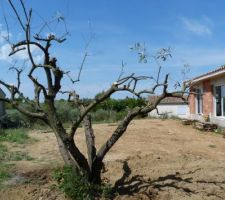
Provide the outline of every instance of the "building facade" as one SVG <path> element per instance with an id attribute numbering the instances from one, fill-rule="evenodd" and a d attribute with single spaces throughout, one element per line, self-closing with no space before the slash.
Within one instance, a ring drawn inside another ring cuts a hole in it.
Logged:
<path id="1" fill-rule="evenodd" d="M 220 67 L 220 68 L 197 77 L 189 81 L 190 83 L 190 94 L 188 99 L 189 103 L 190 117 L 192 119 L 196 119 L 202 121 L 206 119 L 208 119 L 212 122 L 224 127 L 225 127 L 225 66 Z"/>
<path id="2" fill-rule="evenodd" d="M 165 115 L 169 117 L 178 117 L 183 119 L 188 118 L 190 114 L 189 111 L 188 102 L 181 99 L 181 98 L 172 97 L 168 97 L 164 99 L 163 99 L 157 107 L 157 111 L 156 109 L 152 111 L 149 113 L 149 117 L 159 117 L 163 115 Z M 150 102 L 153 101 L 154 103 L 154 99 L 158 97 L 152 96 L 148 98 Z"/>

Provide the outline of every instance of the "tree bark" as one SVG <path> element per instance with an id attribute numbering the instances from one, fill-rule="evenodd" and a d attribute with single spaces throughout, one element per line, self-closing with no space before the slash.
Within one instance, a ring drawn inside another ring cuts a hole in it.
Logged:
<path id="1" fill-rule="evenodd" d="M 91 117 L 92 116 L 88 115 L 84 118 L 84 125 L 86 141 L 88 157 L 88 162 L 90 170 L 91 172 L 92 170 L 93 161 L 96 155 L 95 140 L 94 132 L 92 128 Z"/>
<path id="2" fill-rule="evenodd" d="M 55 134 L 57 141 L 59 149 L 59 151 L 62 157 L 65 164 L 70 166 L 74 166 L 73 167 L 77 166 L 77 162 L 75 165 L 75 162 L 71 155 L 64 144 L 61 139 L 58 135 L 59 134 Z"/>

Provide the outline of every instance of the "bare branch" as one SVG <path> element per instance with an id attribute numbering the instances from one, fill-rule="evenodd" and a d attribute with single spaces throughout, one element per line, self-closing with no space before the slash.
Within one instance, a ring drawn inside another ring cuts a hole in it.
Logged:
<path id="1" fill-rule="evenodd" d="M 35 79 L 32 75 L 32 74 L 36 68 L 37 67 L 32 67 L 30 70 L 29 74 L 28 75 L 28 76 L 36 86 L 40 87 L 43 92 L 44 96 L 46 97 L 47 96 L 47 92 L 44 86 L 37 81 L 37 79 Z"/>
<path id="2" fill-rule="evenodd" d="M 89 39 L 86 43 L 85 47 L 84 54 L 81 64 L 79 68 L 79 70 L 78 74 L 77 79 L 73 80 L 69 75 L 67 72 L 67 75 L 70 79 L 73 84 L 80 81 L 81 74 L 86 60 L 88 56 L 88 49 L 94 37 L 95 36 L 91 33 L 89 34 L 91 34 Z M 91 28 L 90 26 L 90 30 L 91 32 Z"/>
<path id="3" fill-rule="evenodd" d="M 14 12 L 15 13 L 19 23 L 20 23 L 21 26 L 24 31 L 25 31 L 25 26 L 24 26 L 19 14 L 16 9 L 14 5 L 11 0 L 9 0 L 7 1 L 11 4 L 10 5 L 12 8 Z"/>
<path id="4" fill-rule="evenodd" d="M 84 118 L 90 111 L 91 110 L 97 105 L 101 102 L 108 98 L 109 97 L 117 90 L 117 86 L 116 85 L 112 85 L 107 91 L 103 93 L 103 95 L 97 98 L 90 104 L 85 108 L 84 109 L 84 110 L 81 115 L 72 125 L 70 132 L 70 137 L 73 138 L 78 127 Z"/>
<path id="5" fill-rule="evenodd" d="M 124 69 L 125 65 L 123 61 L 122 60 L 121 71 L 117 80 L 118 81 L 121 79 L 124 73 Z"/>
<path id="6" fill-rule="evenodd" d="M 10 85 L 1 80 L 0 79 L 0 84 L 7 88 L 8 90 L 11 94 L 11 98 L 10 99 L 6 98 L 2 98 L 1 97 L 0 102 L 1 100 L 9 103 L 15 108 L 22 113 L 30 117 L 41 119 L 45 121 L 47 119 L 45 113 L 41 112 L 37 113 L 28 111 L 28 110 L 20 106 L 16 98 L 15 100 L 15 95 L 18 94 L 19 96 L 19 98 L 21 98 L 27 102 L 32 106 L 33 106 L 33 104 L 25 98 L 21 92 L 20 92 L 16 86 L 12 85 Z"/>
<path id="7" fill-rule="evenodd" d="M 11 44 L 10 39 L 9 27 L 5 12 L 3 5 L 2 4 L 3 14 L 4 20 L 6 25 L 7 35 L 7 37 L 5 38 L 8 43 Z"/>
<path id="8" fill-rule="evenodd" d="M 30 9 L 29 16 L 26 26 L 25 33 L 26 31 L 26 39 L 27 47 L 29 58 L 33 66 L 37 66 L 36 65 L 33 58 L 30 47 L 30 24 L 32 12 L 32 9 Z"/>
<path id="9" fill-rule="evenodd" d="M 9 54 L 9 56 L 11 56 L 15 54 L 20 51 L 22 51 L 26 49 L 27 48 L 23 47 L 21 48 L 12 48 L 12 50 Z"/>
<path id="10" fill-rule="evenodd" d="M 64 43 L 62 42 L 66 41 L 66 38 L 63 36 L 59 38 L 58 39 L 55 35 L 51 34 L 48 35 L 47 38 L 43 38 L 38 35 L 40 34 L 37 34 L 33 36 L 37 41 L 41 41 L 46 42 L 55 41 L 59 43 Z"/>
<path id="11" fill-rule="evenodd" d="M 23 68 L 19 68 L 15 67 L 16 62 L 12 67 L 9 68 L 9 70 L 15 70 L 17 74 L 17 87 L 19 91 L 21 83 L 20 77 L 22 72 L 23 72 L 24 68 L 22 67 Z"/>
<path id="12" fill-rule="evenodd" d="M 27 40 L 23 40 L 19 42 L 13 45 L 12 44 L 12 49 L 15 49 L 22 46 L 27 46 L 27 42 L 29 42 Z M 31 45 L 35 45 L 36 46 L 45 53 L 45 49 L 42 45 L 37 42 L 31 41 L 29 41 L 30 46 Z"/>
<path id="13" fill-rule="evenodd" d="M 27 22 L 28 20 L 28 15 L 23 1 L 24 0 L 20 0 L 21 5 L 23 9 Z"/>

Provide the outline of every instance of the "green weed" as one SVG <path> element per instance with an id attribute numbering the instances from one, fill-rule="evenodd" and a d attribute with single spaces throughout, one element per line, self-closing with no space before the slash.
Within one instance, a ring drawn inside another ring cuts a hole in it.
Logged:
<path id="1" fill-rule="evenodd" d="M 89 182 L 88 181 L 86 176 L 82 175 L 78 172 L 75 172 L 71 167 L 65 166 L 64 168 L 60 170 L 60 169 L 55 170 L 53 175 L 54 179 L 58 182 L 59 186 L 60 189 L 65 193 L 67 197 L 71 198 L 73 200 L 85 200 L 83 199 L 90 200 L 95 199 L 101 197 L 109 198 L 113 196 L 113 190 L 110 186 L 104 185 L 96 185 Z"/>
<path id="2" fill-rule="evenodd" d="M 11 161 L 16 161 L 25 160 L 29 161 L 34 159 L 26 152 L 17 151 L 13 152 L 9 152 L 7 147 L 5 145 L 1 144 L 0 145 L 0 161 L 8 162 Z"/>
<path id="3" fill-rule="evenodd" d="M 11 175 L 9 171 L 12 166 L 12 164 L 6 164 L 0 163 L 0 185 L 1 187 L 2 183 L 11 177 Z"/>
<path id="4" fill-rule="evenodd" d="M 4 141 L 16 143 L 22 144 L 27 143 L 28 140 L 30 139 L 28 135 L 27 129 L 19 128 L 21 129 L 8 129 L 4 130 L 4 133 L 0 134 L 0 141 Z"/>
<path id="5" fill-rule="evenodd" d="M 11 151 L 9 160 L 12 161 L 17 161 L 24 160 L 29 161 L 33 160 L 33 157 L 29 156 L 27 152 L 22 152 L 18 151 L 16 152 L 12 152 Z"/>

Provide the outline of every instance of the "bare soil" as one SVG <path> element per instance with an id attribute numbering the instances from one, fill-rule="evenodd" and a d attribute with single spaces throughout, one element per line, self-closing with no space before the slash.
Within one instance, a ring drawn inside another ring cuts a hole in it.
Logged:
<path id="1" fill-rule="evenodd" d="M 134 120 L 124 135 L 112 149 L 105 159 L 105 169 L 103 173 L 103 178 L 112 184 L 116 184 L 118 188 L 118 195 L 115 199 L 119 200 L 126 199 L 179 200 L 218 200 L 225 199 L 225 139 L 220 135 L 213 133 L 197 131 L 190 126 L 183 126 L 180 121 L 174 120 Z M 58 151 L 56 141 L 53 133 L 44 131 L 31 131 L 29 135 L 39 141 L 23 146 L 13 147 L 27 152 L 35 159 L 30 161 L 18 161 L 13 169 L 14 177 L 5 183 L 5 187 L 0 190 L 0 200 L 65 200 L 64 195 L 57 189 L 56 184 L 52 179 L 51 172 L 53 168 L 64 165 Z M 107 139 L 116 127 L 115 124 L 100 124 L 94 126 L 96 137 L 96 141 L 98 148 Z M 85 144 L 83 131 L 80 129 L 76 136 L 77 145 L 85 152 Z"/>

